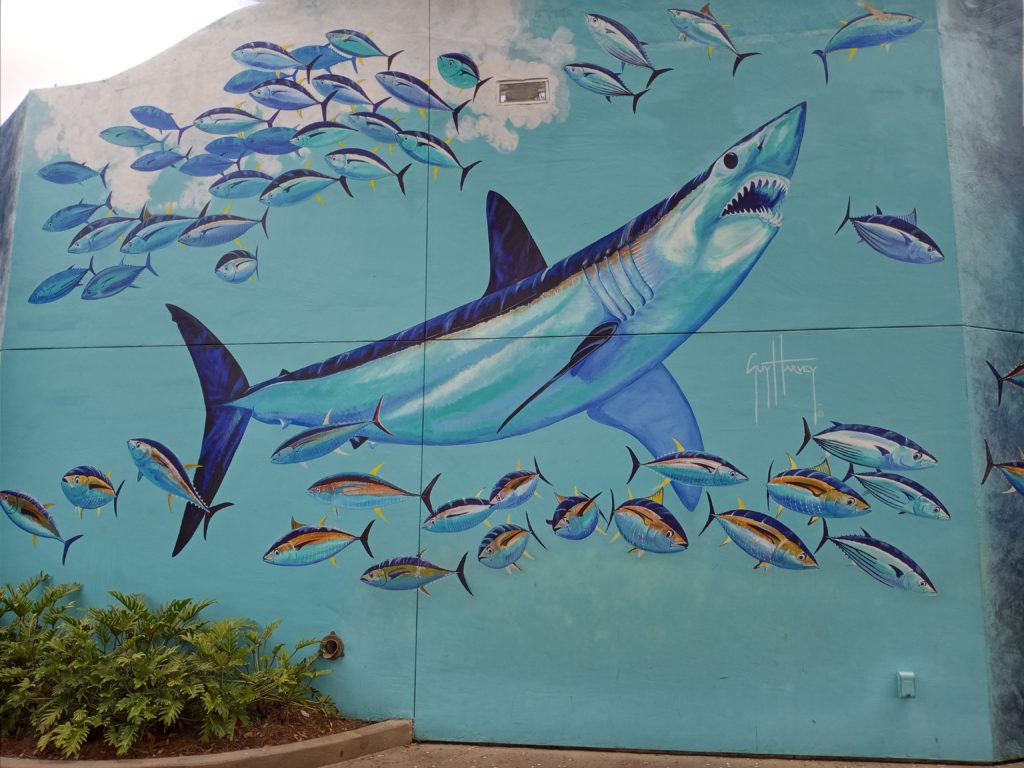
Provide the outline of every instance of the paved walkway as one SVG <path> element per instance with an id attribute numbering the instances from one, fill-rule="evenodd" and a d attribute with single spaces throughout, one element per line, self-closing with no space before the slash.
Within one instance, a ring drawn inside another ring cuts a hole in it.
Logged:
<path id="1" fill-rule="evenodd" d="M 914 768 L 953 768 L 939 763 L 893 763 L 850 761 L 791 760 L 774 758 L 751 758 L 662 755 L 638 753 L 435 744 L 413 744 L 338 764 L 338 768 L 454 768 Z"/>

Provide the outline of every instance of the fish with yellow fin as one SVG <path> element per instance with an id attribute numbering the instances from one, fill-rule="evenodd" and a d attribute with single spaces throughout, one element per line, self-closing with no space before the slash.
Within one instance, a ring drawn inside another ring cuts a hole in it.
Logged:
<path id="1" fill-rule="evenodd" d="M 355 541 L 359 541 L 369 556 L 374 557 L 368 542 L 369 533 L 376 520 L 371 520 L 359 536 L 337 529 L 325 526 L 323 518 L 317 526 L 304 525 L 293 518 L 290 531 L 272 544 L 263 557 L 263 561 L 273 565 L 286 566 L 305 566 L 329 560 L 336 565 L 335 557 Z"/>
<path id="2" fill-rule="evenodd" d="M 784 524 L 768 515 L 746 508 L 741 499 L 737 500 L 740 508 L 716 514 L 711 497 L 708 493 L 709 514 L 701 535 L 716 519 L 728 535 L 726 542 L 732 540 L 744 552 L 757 560 L 754 569 L 762 569 L 772 565 L 785 569 L 798 570 L 817 568 L 818 564 L 812 553 L 797 535 Z"/>

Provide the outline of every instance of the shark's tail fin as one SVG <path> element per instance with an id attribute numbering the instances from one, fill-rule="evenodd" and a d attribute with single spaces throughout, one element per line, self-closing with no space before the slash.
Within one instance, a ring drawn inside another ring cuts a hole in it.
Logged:
<path id="1" fill-rule="evenodd" d="M 984 441 L 986 460 L 986 465 L 984 474 L 980 484 L 984 484 L 989 476 L 991 471 L 995 466 L 987 440 Z"/>
<path id="2" fill-rule="evenodd" d="M 167 305 L 172 319 L 177 325 L 192 358 L 202 391 L 206 410 L 206 419 L 198 463 L 193 478 L 193 484 L 200 497 L 210 504 L 221 484 L 251 416 L 251 411 L 229 404 L 248 389 L 247 379 L 233 356 L 214 334 L 190 314 L 174 305 Z M 172 556 L 178 555 L 191 539 L 200 524 L 207 516 L 206 512 L 190 502 L 186 507 Z"/>
<path id="3" fill-rule="evenodd" d="M 641 97 L 648 92 L 649 89 L 645 89 L 633 95 L 632 100 L 632 111 L 636 115 L 638 102 Z"/>
<path id="4" fill-rule="evenodd" d="M 648 80 L 646 88 L 647 86 L 648 90 L 652 84 L 657 77 L 668 72 L 673 71 L 673 68 L 665 68 L 663 69 L 652 69 L 651 73 Z"/>
<path id="5" fill-rule="evenodd" d="M 472 596 L 474 595 L 469 586 L 465 576 L 465 566 L 468 555 L 468 551 L 462 557 L 455 571 L 465 590 Z"/>
<path id="6" fill-rule="evenodd" d="M 851 204 L 852 198 L 848 198 L 848 203 L 846 211 L 843 219 L 841 223 L 835 232 L 836 236 L 842 229 L 846 223 L 850 221 Z"/>
<path id="7" fill-rule="evenodd" d="M 732 73 L 734 77 L 737 70 L 742 61 L 750 57 L 756 56 L 761 54 L 758 52 L 750 52 L 746 53 L 737 54 L 733 64 Z"/>
<path id="8" fill-rule="evenodd" d="M 987 360 L 986 364 L 996 379 L 997 383 L 998 392 L 997 405 L 1001 405 L 1001 400 L 1003 388 L 1003 382 L 1004 380 L 1002 376 L 994 366 Z"/>
<path id="9" fill-rule="evenodd" d="M 478 81 L 474 88 L 472 100 L 476 101 L 475 100 L 478 93 L 482 86 L 493 79 L 492 77 L 488 77 Z"/>
<path id="10" fill-rule="evenodd" d="M 820 58 L 823 64 L 826 84 L 828 84 L 829 78 L 827 62 L 827 56 L 826 52 L 820 49 L 817 49 L 812 52 Z"/>

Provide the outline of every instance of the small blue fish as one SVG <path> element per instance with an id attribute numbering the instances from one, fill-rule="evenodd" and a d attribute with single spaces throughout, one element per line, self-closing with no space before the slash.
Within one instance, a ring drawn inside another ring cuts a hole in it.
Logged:
<path id="1" fill-rule="evenodd" d="M 92 261 L 89 266 L 84 268 L 71 266 L 67 269 L 49 276 L 36 287 L 28 298 L 28 302 L 32 304 L 43 304 L 55 301 L 69 294 L 80 285 L 86 274 L 94 274 L 92 267 Z"/>
<path id="2" fill-rule="evenodd" d="M 223 90 L 229 93 L 238 94 L 247 94 L 254 89 L 275 78 L 276 75 L 265 70 L 255 69 L 246 69 L 237 73 L 228 80 L 225 84 Z"/>
<path id="3" fill-rule="evenodd" d="M 99 251 L 108 246 L 137 222 L 142 220 L 145 210 L 137 217 L 128 217 L 110 216 L 92 221 L 84 226 L 73 238 L 68 248 L 69 253 L 82 253 Z"/>
<path id="4" fill-rule="evenodd" d="M 577 494 L 568 497 L 555 494 L 558 505 L 551 519 L 546 522 L 552 526 L 553 532 L 559 537 L 570 540 L 581 540 L 590 536 L 597 527 L 601 512 L 595 501 L 601 494 L 599 493 L 592 497 Z"/>
<path id="5" fill-rule="evenodd" d="M 633 465 L 627 483 L 631 482 L 637 471 L 642 467 L 646 467 L 671 480 L 688 485 L 705 487 L 731 485 L 745 482 L 749 479 L 743 472 L 726 460 L 713 454 L 702 451 L 684 451 L 677 441 L 678 450 L 655 458 L 647 462 L 641 462 L 631 448 L 626 447 Z"/>
<path id="6" fill-rule="evenodd" d="M 534 459 L 535 471 L 523 470 L 517 465 L 515 470 L 504 475 L 496 482 L 489 496 L 489 502 L 495 510 L 507 510 L 523 505 L 535 494 L 539 479 L 551 486 L 551 484 L 542 474 L 536 459 Z"/>
<path id="7" fill-rule="evenodd" d="M 898 510 L 900 515 L 909 514 L 925 518 L 946 520 L 950 519 L 950 513 L 938 498 L 921 484 L 898 474 L 885 472 L 855 473 L 852 464 L 847 477 L 855 477 L 875 497 L 887 505 Z"/>
<path id="8" fill-rule="evenodd" d="M 277 566 L 307 566 L 328 560 L 336 565 L 335 557 L 355 541 L 359 541 L 369 556 L 374 557 L 368 542 L 370 530 L 376 521 L 372 519 L 359 537 L 334 528 L 322 526 L 307 526 L 300 523 L 293 518 L 291 530 L 273 544 L 263 556 L 263 561 Z"/>
<path id="9" fill-rule="evenodd" d="M 275 71 L 294 69 L 303 66 L 286 49 L 273 43 L 262 41 L 254 41 L 242 45 L 233 50 L 230 56 L 244 66 L 267 71 Z"/>
<path id="10" fill-rule="evenodd" d="M 290 127 L 268 127 L 252 132 L 244 137 L 243 142 L 248 150 L 258 154 L 269 155 L 283 155 L 297 152 L 298 148 L 291 141 L 294 134 L 294 129 Z"/>
<path id="11" fill-rule="evenodd" d="M 368 474 L 360 473 L 341 473 L 318 480 L 307 489 L 308 494 L 336 508 L 351 509 L 372 509 L 382 517 L 381 508 L 400 502 L 407 498 L 420 498 L 430 514 L 434 512 L 429 496 L 441 474 L 435 475 L 419 493 L 405 490 L 375 475 L 375 470 Z"/>
<path id="12" fill-rule="evenodd" d="M 237 136 L 223 136 L 207 143 L 205 147 L 206 152 L 233 161 L 237 161 L 246 155 L 251 151 L 246 145 L 243 139 Z"/>
<path id="13" fill-rule="evenodd" d="M 622 23 L 601 14 L 589 13 L 584 16 L 589 29 L 599 46 L 622 63 L 622 70 L 627 65 L 648 69 L 651 71 L 646 87 L 649 88 L 655 79 L 661 75 L 670 72 L 673 68 L 655 69 L 648 57 L 643 43 Z"/>
<path id="14" fill-rule="evenodd" d="M 377 102 L 373 102 L 360 85 L 353 80 L 343 76 L 331 74 L 326 74 L 315 77 L 312 82 L 315 89 L 322 95 L 329 98 L 336 103 L 359 106 L 364 105 L 369 105 L 374 113 L 391 97 L 387 97 Z"/>
<path id="15" fill-rule="evenodd" d="M 130 114 L 141 124 L 147 127 L 162 131 L 176 131 L 179 145 L 184 132 L 193 126 L 191 124 L 183 127 L 178 125 L 172 114 L 158 107 L 150 105 L 143 105 L 130 108 Z"/>
<path id="16" fill-rule="evenodd" d="M 98 175 L 105 189 L 107 185 L 105 175 L 110 163 L 105 165 L 97 172 L 84 164 L 70 161 L 58 161 L 44 166 L 38 170 L 38 176 L 52 183 L 63 184 L 69 184 L 80 183 Z"/>
<path id="17" fill-rule="evenodd" d="M 858 49 L 876 46 L 886 47 L 895 41 L 911 34 L 919 29 L 925 23 L 921 19 L 902 13 L 885 12 L 866 2 L 860 2 L 860 6 L 869 12 L 846 22 L 834 34 L 824 48 L 812 51 L 823 62 L 826 85 L 829 79 L 827 55 L 838 50 L 850 50 L 849 58 L 853 58 Z"/>
<path id="18" fill-rule="evenodd" d="M 454 533 L 468 530 L 485 521 L 492 509 L 488 500 L 476 497 L 453 500 L 442 505 L 427 517 L 421 527 L 425 530 L 437 533 Z"/>
<path id="19" fill-rule="evenodd" d="M 249 219 L 244 217 L 227 214 L 208 215 L 199 217 L 183 232 L 178 241 L 184 245 L 192 247 L 206 247 L 219 246 L 241 237 L 253 227 L 258 224 L 262 226 L 264 233 L 268 236 L 266 223 L 269 209 L 266 210 L 261 219 Z"/>
<path id="20" fill-rule="evenodd" d="M 986 364 L 997 381 L 998 393 L 997 405 L 1001 405 L 1004 382 L 1018 387 L 1024 389 L 1024 358 L 1005 374 L 1001 374 L 990 362 L 986 361 Z"/>
<path id="21" fill-rule="evenodd" d="M 993 469 L 998 469 L 1011 486 L 1005 493 L 1011 493 L 1015 491 L 1020 494 L 1024 495 L 1024 451 L 1021 451 L 1021 461 L 994 462 L 986 439 L 985 443 L 986 459 L 986 468 L 981 483 L 985 483 Z"/>
<path id="22" fill-rule="evenodd" d="M 940 262 L 945 258 L 939 247 L 925 232 L 916 226 L 916 209 L 903 216 L 884 215 L 876 205 L 876 214 L 850 217 L 850 200 L 848 204 L 844 218 L 836 232 L 836 235 L 847 222 L 851 223 L 863 242 L 867 243 L 870 247 L 883 255 L 898 261 L 917 264 L 926 264 Z"/>
<path id="23" fill-rule="evenodd" d="M 351 132 L 357 129 L 339 122 L 329 121 L 318 121 L 296 129 L 289 141 L 297 147 L 310 147 L 312 148 L 339 145 L 343 142 L 345 132 Z"/>
<path id="24" fill-rule="evenodd" d="M 145 131 L 134 126 L 123 125 L 107 128 L 100 131 L 99 136 L 103 140 L 115 145 L 132 148 L 141 148 L 153 144 L 163 145 L 163 140 L 155 138 Z"/>
<path id="25" fill-rule="evenodd" d="M 679 520 L 662 504 L 664 492 L 663 488 L 651 497 L 629 499 L 616 508 L 613 494 L 611 517 L 614 521 L 619 533 L 610 540 L 614 541 L 619 535 L 632 546 L 628 552 L 666 554 L 680 552 L 688 548 L 688 540 Z"/>
<path id="26" fill-rule="evenodd" d="M 291 50 L 290 54 L 306 69 L 308 81 L 311 71 L 324 71 L 331 72 L 332 67 L 341 63 L 354 61 L 353 57 L 343 56 L 329 45 L 311 45 L 301 46 Z"/>
<path id="27" fill-rule="evenodd" d="M 339 29 L 326 32 L 326 37 L 332 47 L 351 58 L 354 69 L 358 72 L 357 61 L 364 58 L 387 57 L 387 69 L 391 67 L 393 60 L 404 51 L 400 50 L 390 54 L 385 54 L 369 36 L 355 30 L 347 29 Z"/>
<path id="28" fill-rule="evenodd" d="M 460 89 L 473 88 L 472 101 L 475 99 L 481 87 L 492 79 L 491 77 L 481 79 L 478 66 L 467 54 L 459 52 L 450 52 L 437 56 L 437 67 L 443 79 L 450 84 Z"/>
<path id="29" fill-rule="evenodd" d="M 68 500 L 76 507 L 76 511 L 81 515 L 83 509 L 95 509 L 98 515 L 102 507 L 112 502 L 115 518 L 118 513 L 117 503 L 124 481 L 115 489 L 109 478 L 109 473 L 104 473 L 94 467 L 83 465 L 74 468 L 65 473 L 61 480 L 61 489 Z"/>
<path id="30" fill-rule="evenodd" d="M 862 529 L 863 535 L 850 535 L 834 537 L 829 535 L 827 524 L 823 521 L 822 539 L 815 551 L 817 552 L 828 540 L 836 545 L 853 563 L 870 576 L 881 583 L 894 588 L 933 596 L 937 593 L 935 586 L 918 564 L 902 551 L 887 543 L 870 536 L 867 531 Z"/>
<path id="31" fill-rule="evenodd" d="M 464 554 L 456 568 L 452 571 L 422 559 L 422 550 L 419 555 L 388 560 L 372 566 L 361 575 L 360 581 L 368 585 L 391 591 L 409 590 L 418 589 L 421 593 L 430 595 L 425 586 L 453 573 L 457 575 L 464 589 L 472 596 L 472 592 L 465 577 L 465 564 L 469 553 Z"/>
<path id="32" fill-rule="evenodd" d="M 83 536 L 79 535 L 64 539 L 60 534 L 47 508 L 53 504 L 44 504 L 27 494 L 10 490 L 0 490 L 0 507 L 15 525 L 33 536 L 33 543 L 37 537 L 55 539 L 63 544 L 62 565 L 66 562 L 67 553 L 71 545 Z"/>
<path id="33" fill-rule="evenodd" d="M 261 123 L 271 126 L 278 115 L 277 112 L 266 120 L 241 109 L 232 107 L 220 107 L 205 111 L 194 120 L 194 126 L 207 133 L 218 135 L 228 135 L 246 131 Z"/>
<path id="34" fill-rule="evenodd" d="M 183 216 L 168 214 L 146 217 L 125 236 L 120 248 L 121 253 L 134 254 L 150 253 L 171 245 L 176 242 L 181 235 L 196 219 L 205 215 L 205 206 L 199 217 Z"/>
<path id="35" fill-rule="evenodd" d="M 826 452 L 855 465 L 871 467 L 882 470 L 914 470 L 927 468 L 937 463 L 937 459 L 915 442 L 900 434 L 883 428 L 859 424 L 843 424 L 832 420 L 832 426 L 815 435 L 811 434 L 807 421 L 803 418 L 804 440 L 797 454 L 801 452 L 812 439 Z"/>
<path id="36" fill-rule="evenodd" d="M 183 160 L 187 161 L 191 153 L 191 147 L 185 155 L 173 150 L 159 150 L 142 155 L 132 162 L 130 166 L 133 170 L 144 172 L 157 172 L 169 167 L 173 167 L 177 163 Z"/>
<path id="37" fill-rule="evenodd" d="M 734 77 L 738 66 L 747 58 L 761 54 L 756 52 L 740 53 L 723 26 L 712 14 L 709 4 L 705 4 L 700 11 L 681 9 L 668 9 L 669 19 L 679 32 L 681 39 L 690 40 L 707 47 L 708 57 L 710 61 L 713 49 L 717 47 L 726 49 L 736 57 L 733 64 L 732 73 Z"/>
<path id="38" fill-rule="evenodd" d="M 526 517 L 527 529 L 508 523 L 492 528 L 483 538 L 478 549 L 477 559 L 481 564 L 493 569 L 506 568 L 510 573 L 512 568 L 522 570 L 516 563 L 526 552 L 531 534 L 543 549 L 547 548 L 532 527 L 527 512 Z"/>
<path id="39" fill-rule="evenodd" d="M 396 143 L 396 134 L 402 130 L 397 122 L 380 113 L 354 112 L 347 116 L 348 122 L 359 131 L 376 141 L 391 144 Z"/>
<path id="40" fill-rule="evenodd" d="M 240 199 L 258 196 L 273 179 L 270 175 L 254 170 L 243 170 L 227 174 L 216 180 L 209 188 L 209 192 L 216 197 L 224 199 Z"/>
<path id="41" fill-rule="evenodd" d="M 144 266 L 135 266 L 122 263 L 100 270 L 83 289 L 81 296 L 82 300 L 97 300 L 111 297 L 133 286 L 135 280 L 145 269 L 158 276 L 151 264 L 150 256 L 148 254 Z"/>
<path id="42" fill-rule="evenodd" d="M 279 110 L 294 111 L 304 109 L 316 104 L 320 105 L 324 121 L 326 119 L 327 107 L 334 94 L 328 95 L 322 101 L 318 100 L 303 87 L 292 80 L 284 78 L 275 78 L 260 85 L 249 92 L 252 98 L 260 104 L 269 108 Z"/>
<path id="43" fill-rule="evenodd" d="M 275 207 L 284 207 L 298 204 L 314 196 L 333 184 L 340 183 L 351 196 L 343 177 L 335 178 L 311 169 L 296 169 L 282 173 L 272 181 L 260 195 L 259 201 L 265 205 Z"/>
<path id="44" fill-rule="evenodd" d="M 202 153 L 186 160 L 178 169 L 183 174 L 195 177 L 208 177 L 222 174 L 228 167 L 237 166 L 238 161 L 208 153 Z"/>
<path id="45" fill-rule="evenodd" d="M 394 176 L 398 182 L 401 192 L 405 195 L 404 176 L 411 166 L 411 163 L 396 172 L 382 159 L 373 152 L 357 148 L 348 148 L 334 151 L 328 154 L 324 158 L 329 165 L 341 174 L 343 179 L 368 180 L 373 188 L 376 180 Z M 347 184 L 343 184 L 348 192 Z"/>
<path id="46" fill-rule="evenodd" d="M 755 569 L 766 568 L 770 565 L 793 570 L 804 570 L 818 567 L 817 561 L 799 537 L 782 522 L 762 513 L 744 508 L 741 500 L 740 508 L 722 513 L 716 513 L 708 492 L 709 515 L 701 534 L 716 520 L 727 533 L 727 541 L 734 541 L 741 550 L 756 560 Z"/>
<path id="47" fill-rule="evenodd" d="M 596 93 L 604 97 L 606 101 L 611 102 L 612 97 L 627 96 L 632 98 L 632 110 L 635 115 L 639 100 L 649 89 L 645 89 L 638 92 L 634 92 L 628 88 L 618 75 L 599 65 L 586 63 L 573 63 L 562 67 L 570 79 L 586 90 Z"/>
<path id="48" fill-rule="evenodd" d="M 235 284 L 244 282 L 254 276 L 258 278 L 258 246 L 255 255 L 245 250 L 234 250 L 225 254 L 220 258 L 215 266 L 215 275 L 226 282 Z"/>
<path id="49" fill-rule="evenodd" d="M 83 224 L 89 220 L 95 212 L 105 207 L 113 213 L 112 200 L 112 192 L 109 193 L 105 202 L 98 204 L 87 204 L 82 201 L 77 204 L 70 205 L 55 212 L 43 223 L 42 230 L 51 232 L 64 231 Z"/>
<path id="50" fill-rule="evenodd" d="M 408 155 L 419 162 L 434 167 L 435 178 L 440 168 L 461 168 L 460 190 L 463 189 L 466 178 L 471 170 L 482 162 L 478 160 L 464 166 L 445 141 L 427 132 L 415 131 L 401 131 L 395 134 L 395 140 Z"/>
<path id="51" fill-rule="evenodd" d="M 138 481 L 144 477 L 159 488 L 167 492 L 168 509 L 172 510 L 172 498 L 177 496 L 194 505 L 204 512 L 208 519 L 217 511 L 233 504 L 230 502 L 210 506 L 200 497 L 187 473 L 186 467 L 168 447 L 154 440 L 143 438 L 134 438 L 127 441 L 129 453 L 138 470 Z"/>
<path id="52" fill-rule="evenodd" d="M 832 476 L 827 459 L 816 467 L 801 469 L 790 456 L 790 468 L 772 477 L 772 465 L 768 471 L 767 494 L 769 499 L 779 505 L 779 514 L 785 508 L 809 516 L 809 524 L 816 522 L 820 517 L 833 518 L 847 518 L 870 513 L 870 506 L 854 489 Z"/>
<path id="53" fill-rule="evenodd" d="M 278 464 L 290 464 L 310 461 L 340 450 L 343 445 L 354 437 L 364 432 L 371 427 L 376 427 L 386 434 L 392 434 L 381 421 L 383 395 L 379 400 L 371 417 L 367 420 L 345 423 L 331 423 L 329 413 L 322 426 L 306 430 L 290 438 L 279 446 L 271 456 L 271 462 Z"/>
<path id="54" fill-rule="evenodd" d="M 450 111 L 456 133 L 459 129 L 458 120 L 460 112 L 472 101 L 468 100 L 455 106 L 449 104 L 423 81 L 412 75 L 397 71 L 386 71 L 374 75 L 378 82 L 387 92 L 403 103 L 424 110 Z"/>

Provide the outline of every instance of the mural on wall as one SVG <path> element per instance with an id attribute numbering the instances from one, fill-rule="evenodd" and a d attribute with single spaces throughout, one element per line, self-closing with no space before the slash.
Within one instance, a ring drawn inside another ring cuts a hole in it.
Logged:
<path id="1" fill-rule="evenodd" d="M 903 38 L 918 30 L 924 24 L 923 20 L 904 13 L 884 11 L 867 2 L 862 2 L 858 4 L 868 12 L 851 20 L 845 20 L 823 49 L 817 49 L 812 52 L 821 59 L 824 68 L 825 82 L 829 82 L 829 73 L 827 55 L 837 51 L 848 51 L 851 60 L 859 49 L 878 46 L 885 49 L 893 42 Z"/>

